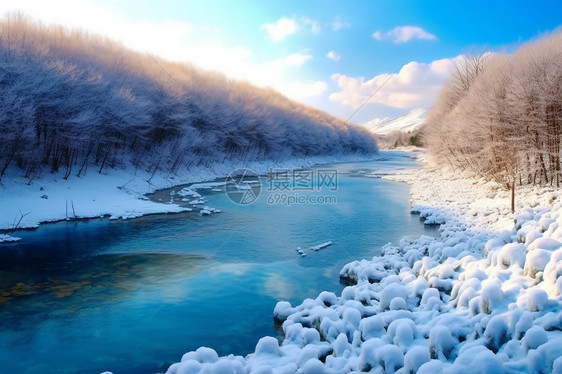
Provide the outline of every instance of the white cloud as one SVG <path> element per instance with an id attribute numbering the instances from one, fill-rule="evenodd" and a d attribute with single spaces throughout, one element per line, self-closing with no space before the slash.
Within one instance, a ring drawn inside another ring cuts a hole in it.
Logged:
<path id="1" fill-rule="evenodd" d="M 289 97 L 301 99 L 305 99 L 319 96 L 323 93 L 328 89 L 328 84 L 322 81 L 302 82 L 294 81 L 296 82 L 289 82 L 282 85 L 281 89 L 284 94 Z"/>
<path id="2" fill-rule="evenodd" d="M 328 52 L 326 56 L 327 58 L 332 60 L 337 61 L 341 58 L 341 55 L 340 55 L 336 52 L 332 50 L 333 51 Z"/>
<path id="3" fill-rule="evenodd" d="M 308 81 L 304 82 L 297 80 L 286 79 L 285 77 L 290 70 L 299 67 L 303 65 L 313 57 L 309 54 L 295 53 L 279 59 L 266 62 L 260 65 L 252 64 L 246 67 L 246 71 L 241 74 L 242 78 L 264 87 L 272 87 L 292 99 L 302 100 L 320 95 L 328 89 L 328 83 L 321 81 Z"/>
<path id="4" fill-rule="evenodd" d="M 122 43 L 129 48 L 143 52 L 147 51 L 171 59 L 179 59 L 182 52 L 179 47 L 189 42 L 193 35 L 193 27 L 188 23 L 171 20 L 156 21 L 137 20 L 133 21 L 121 15 L 117 9 L 106 5 L 101 5 L 93 1 L 52 0 L 48 1 L 32 0 L 5 0 L 0 5 L 0 15 L 7 11 L 20 10 L 26 14 L 47 24 L 61 24 L 71 28 L 78 28 L 109 37 Z"/>
<path id="5" fill-rule="evenodd" d="M 397 44 L 408 42 L 415 39 L 426 40 L 434 40 L 438 38 L 436 36 L 426 31 L 422 28 L 417 26 L 399 26 L 387 32 L 375 31 L 372 35 L 374 39 L 381 41 L 389 40 Z"/>
<path id="6" fill-rule="evenodd" d="M 327 83 L 318 81 L 302 81 L 295 77 L 296 72 L 313 57 L 308 53 L 293 53 L 277 59 L 260 60 L 251 49 L 244 46 L 229 45 L 216 38 L 209 38 L 202 40 L 198 38 L 202 33 L 191 24 L 173 20 L 156 21 L 131 19 L 121 9 L 87 0 L 77 2 L 73 0 L 2 0 L 0 4 L 0 17 L 7 11 L 21 10 L 26 14 L 45 23 L 61 24 L 71 28 L 79 28 L 109 37 L 122 43 L 129 48 L 142 52 L 147 52 L 173 61 L 188 62 L 203 69 L 221 72 L 231 79 L 245 80 L 262 87 L 270 87 L 294 99 L 299 100 L 324 92 L 327 88 Z M 310 31 L 314 31 L 314 24 L 312 20 L 307 24 Z"/>
<path id="7" fill-rule="evenodd" d="M 288 36 L 293 34 L 297 31 L 298 27 L 297 20 L 283 17 L 274 23 L 266 23 L 260 27 L 267 32 L 270 39 L 275 42 L 280 42 L 284 40 Z"/>
<path id="8" fill-rule="evenodd" d="M 430 63 L 411 62 L 403 66 L 397 74 L 380 74 L 368 80 L 363 77 L 352 77 L 335 73 L 332 77 L 341 91 L 330 94 L 330 100 L 337 102 L 347 107 L 356 108 L 362 104 L 372 95 L 369 103 L 383 104 L 390 107 L 404 109 L 419 107 L 428 107 L 433 105 L 443 85 L 447 81 L 453 64 L 463 58 L 459 56 L 452 59 L 444 59 L 436 60 Z"/>
<path id="9" fill-rule="evenodd" d="M 316 21 L 307 17 L 295 17 L 291 18 L 283 17 L 273 23 L 267 23 L 261 26 L 267 33 L 270 39 L 275 42 L 281 42 L 287 37 L 294 34 L 300 30 L 306 30 L 314 34 L 319 34 L 321 31 L 321 25 Z"/>

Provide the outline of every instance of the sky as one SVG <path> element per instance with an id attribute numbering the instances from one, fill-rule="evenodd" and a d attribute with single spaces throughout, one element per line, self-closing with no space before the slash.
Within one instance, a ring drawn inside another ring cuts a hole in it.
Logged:
<path id="1" fill-rule="evenodd" d="M 448 78 L 451 67 L 464 53 L 513 52 L 521 45 L 562 29 L 562 0 L 496 1 L 307 0 L 146 0 L 0 0 L 0 14 L 17 9 L 47 24 L 61 24 L 71 28 L 77 27 L 112 38 L 137 51 L 154 54 L 170 60 L 188 62 L 207 70 L 219 71 L 231 79 L 246 80 L 256 85 L 273 88 L 292 99 L 318 108 L 352 123 L 362 123 L 377 118 L 396 117 L 418 107 L 431 107 Z"/>

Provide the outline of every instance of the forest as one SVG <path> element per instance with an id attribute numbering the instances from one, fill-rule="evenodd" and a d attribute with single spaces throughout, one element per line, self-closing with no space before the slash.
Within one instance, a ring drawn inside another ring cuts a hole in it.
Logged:
<path id="1" fill-rule="evenodd" d="M 320 155 L 369 154 L 377 151 L 376 142 L 368 132 L 318 110 L 292 101 L 271 89 L 255 87 L 246 82 L 230 80 L 220 74 L 201 70 L 186 63 L 169 62 L 152 55 L 134 52 L 113 41 L 80 30 L 44 25 L 18 13 L 5 15 L 0 24 L 0 180 L 10 168 L 18 168 L 31 180 L 49 172 L 61 173 L 66 178 L 83 175 L 88 169 L 101 173 L 107 168 L 131 165 L 150 172 L 178 173 L 194 166 L 207 166 L 227 160 L 254 161 L 258 160 L 279 160 Z"/>
<path id="2" fill-rule="evenodd" d="M 423 139 L 434 159 L 457 170 L 467 170 L 478 177 L 496 181 L 512 191 L 512 211 L 515 187 L 522 185 L 547 185 L 561 187 L 561 167 L 560 160 L 562 128 L 562 33 L 557 33 L 522 46 L 513 54 L 488 53 L 466 56 L 462 63 L 457 64 L 450 81 L 443 89 L 437 102 L 429 114 L 423 133 Z"/>

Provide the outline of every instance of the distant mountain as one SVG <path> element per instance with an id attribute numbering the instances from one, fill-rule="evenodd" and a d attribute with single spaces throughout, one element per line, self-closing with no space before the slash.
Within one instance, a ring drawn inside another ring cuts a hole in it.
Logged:
<path id="1" fill-rule="evenodd" d="M 393 132 L 398 131 L 405 133 L 411 132 L 417 129 L 423 125 L 428 115 L 429 109 L 423 108 L 417 108 L 402 116 L 395 118 L 388 118 L 388 117 L 381 119 L 378 118 L 370 121 L 362 125 L 362 127 L 377 135 L 387 135 Z"/>
<path id="2" fill-rule="evenodd" d="M 367 155 L 377 151 L 375 139 L 367 130 L 348 124 L 321 111 L 295 102 L 270 89 L 258 88 L 246 82 L 233 81 L 217 73 L 202 71 L 188 64 L 170 62 L 151 55 L 134 52 L 113 41 L 78 30 L 43 25 L 19 14 L 10 14 L 0 21 L 0 180 L 8 167 L 19 167 L 30 179 L 45 172 L 63 172 L 65 178 L 84 173 L 89 168 L 101 173 L 106 168 L 129 165 L 155 173 L 189 173 L 193 167 L 206 166 L 228 162 L 273 161 L 316 156 Z"/>

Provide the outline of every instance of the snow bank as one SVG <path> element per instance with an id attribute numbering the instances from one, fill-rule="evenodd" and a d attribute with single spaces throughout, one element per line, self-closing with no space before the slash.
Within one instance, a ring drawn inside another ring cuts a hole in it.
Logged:
<path id="1" fill-rule="evenodd" d="M 33 228 L 44 222 L 52 222 L 71 219 L 93 218 L 103 216 L 109 216 L 114 219 L 134 218 L 149 214 L 166 213 L 175 213 L 191 210 L 173 203 L 167 204 L 151 201 L 145 196 L 158 190 L 185 184 L 200 182 L 178 192 L 180 198 L 200 204 L 206 203 L 195 189 L 211 189 L 224 186 L 224 182 L 203 182 L 225 177 L 234 170 L 241 168 L 248 168 L 260 174 L 265 174 L 272 168 L 296 168 L 309 167 L 316 164 L 372 159 L 381 156 L 347 155 L 287 159 L 282 162 L 265 161 L 249 163 L 238 161 L 225 162 L 183 172 L 176 175 L 155 175 L 132 168 L 118 169 L 106 169 L 102 175 L 93 170 L 80 177 L 71 176 L 67 181 L 59 174 L 46 174 L 39 178 L 32 180 L 23 177 L 21 171 L 14 168 L 8 170 L 0 185 L 0 230 L 10 230 L 16 226 L 20 228 Z M 213 212 L 208 210 L 201 214 L 206 215 Z"/>
<path id="2" fill-rule="evenodd" d="M 384 246 L 380 257 L 349 263 L 341 270 L 341 277 L 354 284 L 345 288 L 340 296 L 324 291 L 315 299 L 307 299 L 297 306 L 281 300 L 274 309 L 274 316 L 282 325 L 284 337 L 281 343 L 271 337 L 264 337 L 257 344 L 255 352 L 245 357 L 235 356 L 219 357 L 211 350 L 205 357 L 191 353 L 169 368 L 168 373 L 351 373 L 360 372 L 383 373 L 497 373 L 526 372 L 559 373 L 562 369 L 562 248 L 562 204 L 559 191 L 545 189 L 525 192 L 520 199 L 516 216 L 509 213 L 508 195 L 490 183 L 458 179 L 438 171 L 423 170 L 395 177 L 412 184 L 412 207 L 429 223 L 441 223 L 440 238 L 422 237 Z"/>

